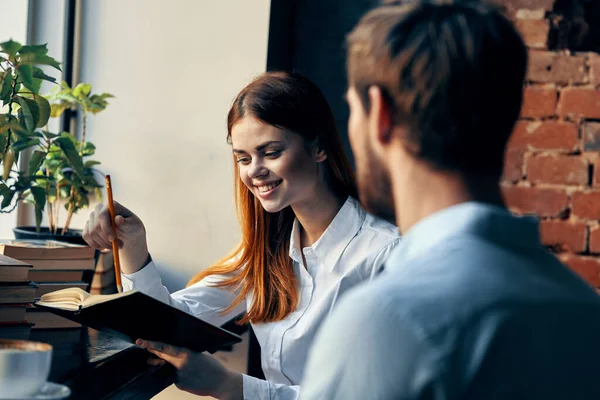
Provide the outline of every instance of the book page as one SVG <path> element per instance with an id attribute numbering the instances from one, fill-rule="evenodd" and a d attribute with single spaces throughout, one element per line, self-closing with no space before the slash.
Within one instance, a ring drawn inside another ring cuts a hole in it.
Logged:
<path id="1" fill-rule="evenodd" d="M 42 295 L 41 299 L 35 304 L 56 308 L 75 311 L 82 307 L 82 308 L 105 302 L 117 298 L 129 295 L 136 291 L 132 291 L 106 295 L 92 295 L 80 288 L 74 287 L 65 289 L 59 290 Z"/>
<path id="2" fill-rule="evenodd" d="M 43 295 L 37 304 L 38 304 L 50 307 L 59 308 L 67 310 L 78 310 L 80 305 L 82 305 L 89 296 L 90 298 L 90 294 L 81 289 L 76 287 L 73 287 L 48 293 Z"/>
<path id="3" fill-rule="evenodd" d="M 119 293 L 104 295 L 90 295 L 82 302 L 82 307 L 88 307 L 97 304 L 112 300 L 118 298 L 130 295 L 136 291 L 128 291 L 126 292 Z"/>

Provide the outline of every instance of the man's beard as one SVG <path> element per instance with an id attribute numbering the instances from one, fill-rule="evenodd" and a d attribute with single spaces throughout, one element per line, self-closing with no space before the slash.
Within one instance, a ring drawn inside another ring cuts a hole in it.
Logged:
<path id="1" fill-rule="evenodd" d="M 364 208 L 369 212 L 396 225 L 396 218 L 390 177 L 388 173 L 380 162 L 377 162 L 372 154 L 370 149 L 365 149 L 365 164 L 364 168 L 358 168 L 358 187 L 360 200 Z"/>

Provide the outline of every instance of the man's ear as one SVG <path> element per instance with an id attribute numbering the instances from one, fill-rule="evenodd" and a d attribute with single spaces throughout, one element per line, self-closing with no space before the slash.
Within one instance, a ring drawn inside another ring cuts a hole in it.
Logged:
<path id="1" fill-rule="evenodd" d="M 390 141 L 393 128 L 392 113 L 391 106 L 380 87 L 373 85 L 368 90 L 369 101 L 371 106 L 369 111 L 368 109 L 369 127 L 370 131 L 376 133 L 376 138 L 379 143 L 384 144 L 388 143 Z"/>

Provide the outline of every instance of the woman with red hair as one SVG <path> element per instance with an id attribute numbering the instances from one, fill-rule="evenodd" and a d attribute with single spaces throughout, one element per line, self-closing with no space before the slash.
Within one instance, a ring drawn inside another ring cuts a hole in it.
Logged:
<path id="1" fill-rule="evenodd" d="M 399 243 L 399 236 L 394 225 L 366 213 L 358 202 L 353 170 L 344 152 L 333 115 L 322 93 L 312 82 L 296 73 L 267 72 L 255 79 L 238 94 L 228 114 L 228 141 L 231 145 L 235 170 L 235 199 L 242 232 L 241 243 L 213 266 L 203 270 L 191 280 L 186 288 L 172 294 L 163 286 L 158 272 L 149 255 L 144 224 L 134 213 L 117 203 L 115 207 L 124 290 L 137 289 L 211 323 L 220 325 L 243 313 L 241 323 L 250 322 L 261 346 L 262 367 L 267 381 L 231 372 L 209 356 L 165 344 L 142 341 L 137 342 L 179 369 L 179 387 L 193 393 L 221 398 L 264 398 L 293 399 L 297 396 L 308 349 L 318 328 L 343 293 L 357 284 L 371 279 L 380 269 L 390 251 Z M 91 214 L 84 231 L 84 238 L 93 248 L 111 249 L 112 233 L 107 207 L 101 205 Z"/>

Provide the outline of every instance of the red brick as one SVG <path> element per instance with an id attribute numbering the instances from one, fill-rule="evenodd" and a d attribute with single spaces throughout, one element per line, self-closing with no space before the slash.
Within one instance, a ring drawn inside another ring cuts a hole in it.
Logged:
<path id="1" fill-rule="evenodd" d="M 575 272 L 579 275 L 591 285 L 594 287 L 600 287 L 600 260 L 592 257 L 573 256 L 563 257 L 563 261 Z"/>
<path id="2" fill-rule="evenodd" d="M 540 223 L 540 233 L 543 244 L 553 247 L 562 251 L 577 252 L 582 252 L 586 250 L 587 225 L 585 223 L 556 220 L 547 220 Z"/>
<path id="3" fill-rule="evenodd" d="M 523 168 L 524 152 L 519 149 L 507 149 L 505 156 L 505 162 L 504 167 L 503 180 L 513 182 L 517 181 L 521 179 L 523 175 Z"/>
<path id="4" fill-rule="evenodd" d="M 558 189 L 538 188 L 514 186 L 503 186 L 503 192 L 506 202 L 510 209 L 517 213 L 524 214 L 534 214 L 544 217 L 553 217 L 558 216 L 568 207 L 568 198 L 565 191 Z"/>
<path id="5" fill-rule="evenodd" d="M 521 35 L 526 45 L 531 48 L 545 49 L 547 46 L 548 36 L 550 28 L 549 21 L 544 19 L 540 20 L 532 19 L 517 19 L 515 24 Z"/>
<path id="6" fill-rule="evenodd" d="M 596 85 L 600 85 L 600 55 L 599 55 L 595 53 L 590 53 L 590 67 L 591 82 Z"/>
<path id="7" fill-rule="evenodd" d="M 596 151 L 600 150 L 600 123 L 594 123 L 590 122 L 583 125 L 583 131 L 584 151 Z"/>
<path id="8" fill-rule="evenodd" d="M 558 96 L 556 89 L 552 88 L 534 87 L 525 87 L 523 101 L 521 112 L 521 117 L 532 118 L 552 116 L 555 114 Z"/>
<path id="9" fill-rule="evenodd" d="M 562 150 L 568 152 L 576 150 L 579 143 L 578 126 L 574 124 L 554 121 L 534 122 L 519 121 L 516 125 L 509 143 L 509 148 L 515 149 L 532 150 Z"/>
<path id="10" fill-rule="evenodd" d="M 583 219 L 600 219 L 600 191 L 591 191 L 587 192 L 574 192 L 572 199 L 572 213 L 577 217 Z"/>
<path id="11" fill-rule="evenodd" d="M 600 118 L 600 90 L 590 89 L 570 88 L 566 88 L 561 93 L 558 106 L 558 114 L 561 116 L 571 116 L 591 118 Z"/>
<path id="12" fill-rule="evenodd" d="M 594 162 L 594 176 L 593 185 L 596 186 L 600 186 L 600 159 L 599 159 Z"/>
<path id="13" fill-rule="evenodd" d="M 590 227 L 589 248 L 589 249 L 591 253 L 600 253 L 600 226 L 596 226 L 591 228 Z"/>
<path id="14" fill-rule="evenodd" d="M 527 80 L 537 82 L 573 83 L 580 83 L 584 82 L 586 77 L 585 72 L 585 57 L 581 56 L 573 56 L 544 51 L 534 51 L 529 51 L 529 63 L 527 75 Z"/>
<path id="15" fill-rule="evenodd" d="M 564 184 L 567 185 L 584 185 L 588 183 L 588 164 L 586 160 L 578 156 L 552 155 L 542 155 L 530 157 L 527 164 L 527 180 L 534 183 Z"/>
<path id="16" fill-rule="evenodd" d="M 502 0 L 501 3 L 508 8 L 516 10 L 523 9 L 535 10 L 542 9 L 546 11 L 551 11 L 553 7 L 555 0 Z"/>

